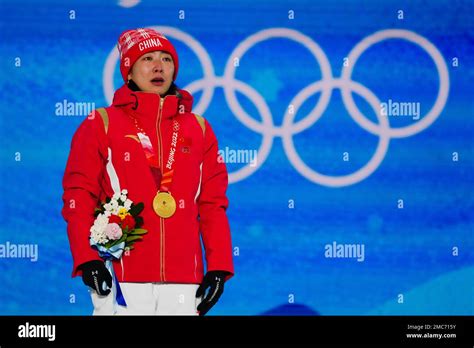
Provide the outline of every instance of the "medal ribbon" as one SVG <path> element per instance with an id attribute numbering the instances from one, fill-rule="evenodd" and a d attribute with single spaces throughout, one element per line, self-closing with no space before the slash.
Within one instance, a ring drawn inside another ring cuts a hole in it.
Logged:
<path id="1" fill-rule="evenodd" d="M 173 131 L 171 139 L 170 151 L 168 157 L 165 167 L 168 171 L 164 171 L 161 181 L 159 189 L 160 192 L 169 192 L 172 184 L 173 176 L 174 172 L 173 168 L 176 161 L 177 155 L 176 149 L 179 136 L 180 124 L 175 120 L 173 120 L 173 125 L 172 129 Z"/>
<path id="2" fill-rule="evenodd" d="M 137 135 L 141 144 L 154 179 L 159 189 L 158 192 L 169 192 L 172 184 L 174 169 L 173 170 L 177 157 L 177 153 L 176 149 L 179 135 L 180 126 L 178 120 L 173 120 L 173 124 L 172 128 L 173 132 L 171 140 L 170 153 L 169 151 L 168 159 L 165 165 L 166 171 L 163 170 L 162 176 L 161 173 L 158 161 L 158 157 L 149 137 L 135 126 L 137 129 Z M 161 181 L 159 178 L 161 176 Z"/>

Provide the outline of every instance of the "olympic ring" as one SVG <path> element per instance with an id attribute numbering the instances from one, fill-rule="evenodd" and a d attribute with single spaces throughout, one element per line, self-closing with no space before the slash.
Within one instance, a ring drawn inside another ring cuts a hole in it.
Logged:
<path id="1" fill-rule="evenodd" d="M 261 167 L 271 151 L 274 137 L 281 136 L 284 150 L 290 162 L 299 173 L 312 182 L 329 187 L 341 187 L 355 184 L 369 177 L 378 167 L 384 159 L 391 138 L 407 137 L 419 133 L 434 123 L 441 113 L 447 101 L 450 86 L 448 69 L 445 61 L 438 49 L 428 40 L 412 31 L 393 29 L 382 30 L 366 37 L 353 48 L 348 56 L 349 65 L 343 67 L 340 78 L 333 77 L 329 60 L 319 45 L 310 38 L 295 30 L 284 28 L 273 28 L 260 31 L 248 37 L 237 46 L 228 58 L 223 77 L 216 76 L 208 53 L 197 40 L 188 34 L 172 27 L 154 26 L 153 28 L 188 45 L 197 56 L 204 72 L 204 77 L 183 88 L 192 93 L 202 90 L 202 95 L 194 110 L 200 114 L 204 114 L 211 101 L 216 87 L 222 87 L 228 104 L 235 117 L 245 126 L 251 130 L 262 135 L 263 139 L 257 154 L 257 165 L 253 166 L 249 164 L 229 174 L 229 183 L 234 183 L 244 179 L 251 175 Z M 437 98 L 431 110 L 415 124 L 398 128 L 391 128 L 387 116 L 382 115 L 379 100 L 373 92 L 351 78 L 355 64 L 363 52 L 375 44 L 388 39 L 402 39 L 418 45 L 432 57 L 439 75 L 439 88 Z M 300 43 L 312 53 L 321 70 L 322 78 L 306 87 L 297 94 L 289 104 L 281 126 L 274 126 L 272 112 L 263 97 L 249 85 L 235 78 L 236 67 L 233 63 L 233 57 L 242 57 L 251 47 L 263 41 L 277 38 L 285 38 Z M 293 136 L 314 125 L 324 113 L 330 101 L 334 88 L 340 88 L 343 102 L 352 119 L 365 130 L 380 137 L 378 145 L 371 159 L 364 166 L 353 173 L 340 176 L 323 175 L 307 166 L 299 156 L 293 144 Z M 104 93 L 108 102 L 111 103 L 115 89 L 113 85 L 113 76 L 118 60 L 118 53 L 114 46 L 107 59 L 104 68 L 103 79 Z M 352 96 L 353 92 L 366 99 L 376 114 L 379 123 L 375 124 L 359 111 Z M 254 103 L 262 121 L 259 122 L 245 112 L 238 101 L 235 91 L 242 93 Z M 294 123 L 297 112 L 306 99 L 321 91 L 321 96 L 313 109 L 305 117 Z M 294 112 L 289 111 L 291 105 Z"/>
<path id="2" fill-rule="evenodd" d="M 351 78 L 353 68 L 358 59 L 363 52 L 374 44 L 384 40 L 396 38 L 403 39 L 417 44 L 422 48 L 433 58 L 440 78 L 438 95 L 435 103 L 431 110 L 417 123 L 406 127 L 392 128 L 388 129 L 390 137 L 407 137 L 413 135 L 422 131 L 432 124 L 440 114 L 446 103 L 449 92 L 449 73 L 445 62 L 441 54 L 433 44 L 421 36 L 413 32 L 406 30 L 384 30 L 375 33 L 367 37 L 355 46 L 348 56 L 349 65 L 343 67 L 341 78 L 347 80 Z M 345 106 L 349 110 L 353 110 L 358 123 L 366 130 L 376 135 L 380 134 L 378 128 L 361 114 L 347 89 L 343 88 L 341 92 Z"/>
<path id="3" fill-rule="evenodd" d="M 329 187 L 338 187 L 351 185 L 363 180 L 375 171 L 382 161 L 386 153 L 390 139 L 388 133 L 389 124 L 388 119 L 382 116 L 379 100 L 370 90 L 360 84 L 353 81 L 347 81 L 340 79 L 336 79 L 326 82 L 322 80 L 310 85 L 300 92 L 294 100 L 294 107 L 296 111 L 302 104 L 304 100 L 303 97 L 309 97 L 319 90 L 329 87 L 334 88 L 336 87 L 342 89 L 346 88 L 354 91 L 368 100 L 375 112 L 382 128 L 387 131 L 381 132 L 381 134 L 377 149 L 373 157 L 364 167 L 353 173 L 343 176 L 336 177 L 319 174 L 308 167 L 299 157 L 294 147 L 291 133 L 285 133 L 283 136 L 283 145 L 288 158 L 295 168 L 299 168 L 301 174 L 312 182 L 316 182 Z M 287 113 L 284 120 L 284 124 L 291 124 L 296 113 Z M 354 121 L 358 121 L 353 117 Z"/>
<path id="4" fill-rule="evenodd" d="M 308 37 L 294 30 L 281 28 L 274 28 L 261 31 L 249 37 L 239 44 L 235 50 L 231 53 L 230 57 L 242 57 L 251 46 L 265 40 L 278 37 L 287 38 L 302 43 L 316 58 L 316 60 L 321 68 L 322 74 L 322 78 L 324 81 L 332 79 L 332 74 L 329 62 L 326 56 L 320 47 Z M 240 107 L 234 92 L 230 87 L 235 74 L 235 67 L 230 58 L 225 66 L 224 79 L 229 83 L 224 88 L 225 96 L 228 103 L 235 116 L 245 125 L 252 130 L 259 133 L 265 133 L 270 132 L 275 135 L 280 135 L 286 131 L 282 128 L 274 127 L 268 129 L 267 125 L 259 125 L 255 120 L 248 116 L 246 112 Z M 324 89 L 318 103 L 312 111 L 325 109 L 329 103 L 331 93 L 331 89 Z M 301 121 L 294 127 L 300 131 L 304 130 L 307 122 Z"/>

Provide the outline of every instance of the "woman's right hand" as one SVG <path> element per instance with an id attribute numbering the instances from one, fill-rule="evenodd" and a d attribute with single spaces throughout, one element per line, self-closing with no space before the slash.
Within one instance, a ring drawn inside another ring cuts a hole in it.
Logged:
<path id="1" fill-rule="evenodd" d="M 82 272 L 82 277 L 84 284 L 90 287 L 96 291 L 99 296 L 105 296 L 109 294 L 111 290 L 112 284 L 112 277 L 110 273 L 105 266 L 103 261 L 97 260 L 93 260 L 82 264 L 78 267 Z M 104 281 L 107 287 L 104 291 L 103 285 Z"/>

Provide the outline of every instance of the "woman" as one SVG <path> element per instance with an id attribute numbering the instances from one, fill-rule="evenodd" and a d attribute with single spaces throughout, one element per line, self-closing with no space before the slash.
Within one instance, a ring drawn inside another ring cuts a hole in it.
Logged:
<path id="1" fill-rule="evenodd" d="M 161 34 L 151 29 L 136 29 L 123 32 L 119 38 L 120 70 L 125 84 L 116 91 L 111 107 L 96 110 L 80 125 L 73 138 L 63 181 L 63 216 L 67 222 L 70 245 L 74 263 L 72 277 L 81 275 L 85 284 L 92 288 L 91 293 L 95 314 L 171 314 L 204 315 L 217 301 L 222 293 L 224 284 L 234 274 L 230 230 L 226 213 L 228 202 L 226 195 L 228 180 L 226 166 L 218 155 L 218 143 L 210 124 L 202 117 L 191 113 L 193 98 L 187 91 L 177 88 L 174 82 L 178 73 L 179 63 L 176 51 L 170 41 Z M 104 200 L 125 191 L 132 202 L 143 202 L 143 228 L 149 232 L 118 260 L 113 261 L 113 273 L 118 283 L 112 284 L 112 277 L 98 253 L 91 247 L 89 238 L 95 210 Z M 204 272 L 201 238 L 204 246 L 207 268 Z M 116 290 L 120 288 L 124 301 L 117 301 Z"/>

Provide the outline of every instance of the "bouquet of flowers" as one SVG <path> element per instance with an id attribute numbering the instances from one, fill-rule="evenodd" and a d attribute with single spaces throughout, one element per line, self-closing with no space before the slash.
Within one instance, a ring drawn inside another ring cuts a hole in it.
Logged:
<path id="1" fill-rule="evenodd" d="M 127 198 L 128 191 L 123 189 L 120 193 L 116 193 L 111 197 L 107 197 L 106 202 L 96 209 L 94 214 L 95 220 L 93 225 L 90 230 L 90 245 L 99 252 L 99 256 L 106 261 L 106 266 L 113 278 L 115 284 L 114 293 L 116 290 L 116 299 L 119 304 L 126 306 L 119 284 L 113 270 L 112 261 L 121 259 L 124 250 L 132 250 L 135 242 L 142 239 L 147 230 L 140 227 L 143 225 L 143 218 L 139 215 L 142 211 L 144 207 L 143 203 L 134 204 L 131 200 Z"/>
<path id="2" fill-rule="evenodd" d="M 90 230 L 91 245 L 104 247 L 106 249 L 110 249 L 117 245 L 121 245 L 123 249 L 132 250 L 135 242 L 141 239 L 143 234 L 148 232 L 144 229 L 140 228 L 143 224 L 143 218 L 139 215 L 142 211 L 144 207 L 143 203 L 134 204 L 131 200 L 127 198 L 128 190 L 122 190 L 120 194 L 116 192 L 111 198 L 107 198 L 105 204 L 102 204 L 100 208 L 96 208 L 94 216 L 96 218 L 93 225 Z"/>

